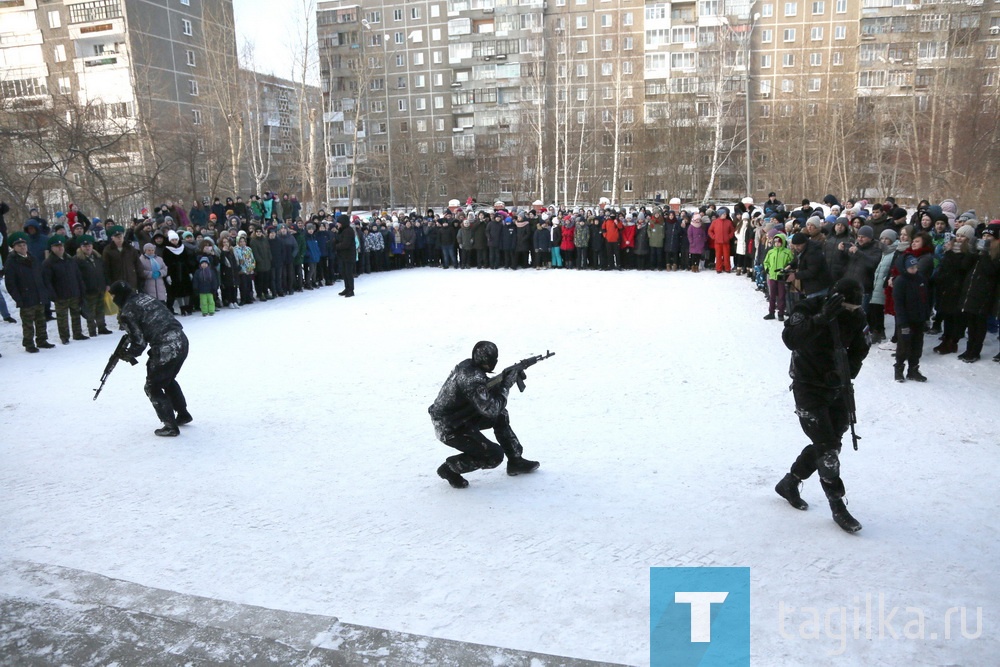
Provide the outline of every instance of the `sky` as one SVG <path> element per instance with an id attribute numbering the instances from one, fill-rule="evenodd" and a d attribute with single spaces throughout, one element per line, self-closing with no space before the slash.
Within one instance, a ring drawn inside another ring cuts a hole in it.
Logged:
<path id="1" fill-rule="evenodd" d="M 315 46 L 315 0 L 294 0 L 280 4 L 281 10 L 276 10 L 277 5 L 271 0 L 233 0 L 238 49 L 242 55 L 244 42 L 252 45 L 254 53 L 254 69 L 265 74 L 272 74 L 292 80 L 296 61 L 303 43 L 307 15 L 313 54 L 312 59 L 316 61 Z M 318 84 L 318 76 L 314 69 L 310 76 L 310 83 Z"/>
<path id="2" fill-rule="evenodd" d="M 22 350 L 20 326 L 0 323 L 0 387 L 0 596 L 16 594 L 3 575 L 7 559 L 72 568 L 169 591 L 336 618 L 350 623 L 495 646 L 642 666 L 649 664 L 650 567 L 751 567 L 751 646 L 753 666 L 997 665 L 1000 540 L 996 518 L 999 451 L 995 416 L 1000 413 L 997 337 L 990 335 L 979 364 L 931 353 L 937 337 L 927 336 L 921 369 L 930 381 L 894 383 L 892 351 L 873 348 L 856 381 L 860 450 L 845 444 L 840 463 L 852 512 L 865 529 L 850 536 L 834 525 L 815 474 L 802 485 L 809 511 L 794 510 L 773 491 L 806 441 L 794 412 L 780 322 L 763 320 L 767 302 L 746 278 L 709 272 L 455 271 L 426 268 L 358 276 L 353 299 L 337 297 L 337 286 L 182 321 L 191 352 L 178 377 L 195 420 L 176 438 L 156 438 L 157 419 L 143 391 L 145 365 L 118 364 L 96 403 L 90 398 L 118 336 L 103 336 L 30 355 Z M 437 441 L 427 410 L 451 369 L 484 338 L 498 343 L 501 367 L 549 349 L 557 354 L 528 370 L 526 392 L 511 391 L 507 410 L 527 457 L 542 464 L 535 473 L 510 478 L 501 467 L 467 474 L 469 489 L 454 490 L 434 472 L 455 451 Z M 950 619 L 951 640 L 941 639 L 950 608 L 969 610 L 963 628 L 975 633 L 977 607 L 982 609 L 981 638 L 963 639 L 957 612 Z M 926 640 L 889 637 L 915 619 L 914 608 L 926 615 Z M 51 662 L 40 644 L 22 662 Z"/>

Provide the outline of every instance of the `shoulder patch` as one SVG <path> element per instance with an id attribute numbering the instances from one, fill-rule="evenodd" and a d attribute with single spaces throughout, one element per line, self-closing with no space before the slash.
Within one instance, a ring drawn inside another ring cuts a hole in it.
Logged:
<path id="1" fill-rule="evenodd" d="M 796 326 L 800 325 L 807 319 L 805 315 L 800 311 L 795 311 L 791 316 L 786 322 L 786 326 Z"/>

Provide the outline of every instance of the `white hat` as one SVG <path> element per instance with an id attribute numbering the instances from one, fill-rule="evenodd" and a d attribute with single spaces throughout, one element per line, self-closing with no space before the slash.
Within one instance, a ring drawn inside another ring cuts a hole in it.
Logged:
<path id="1" fill-rule="evenodd" d="M 754 201 L 752 197 L 748 196 L 746 196 L 740 201 L 745 205 L 753 205 Z"/>

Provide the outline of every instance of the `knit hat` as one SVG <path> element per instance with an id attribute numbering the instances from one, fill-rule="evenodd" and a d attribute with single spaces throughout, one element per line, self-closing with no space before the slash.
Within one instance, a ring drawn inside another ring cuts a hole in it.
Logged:
<path id="1" fill-rule="evenodd" d="M 993 239 L 1000 238 L 1000 220 L 992 220 L 983 232 L 984 235 L 989 234 L 995 238 Z"/>
<path id="2" fill-rule="evenodd" d="M 960 227 L 956 233 L 957 236 L 962 236 L 971 241 L 975 238 L 975 228 L 970 225 L 964 225 Z"/>
<path id="3" fill-rule="evenodd" d="M 182 235 L 182 238 L 187 239 L 194 239 L 194 234 L 190 231 L 184 231 Z"/>
<path id="4" fill-rule="evenodd" d="M 153 250 L 155 253 L 156 246 L 151 243 L 147 243 L 143 245 L 143 252 L 144 254 L 150 250 Z"/>
<path id="5" fill-rule="evenodd" d="M 167 234 L 167 238 L 169 242 L 174 242 L 179 240 L 179 236 L 176 231 L 172 230 L 169 230 Z"/>
<path id="6" fill-rule="evenodd" d="M 890 243 L 898 241 L 898 236 L 897 232 L 891 229 L 885 229 L 880 235 L 880 240 L 889 239 Z"/>
<path id="7" fill-rule="evenodd" d="M 754 204 L 754 199 L 750 196 L 745 196 L 741 201 L 741 203 L 747 206 L 750 206 Z"/>
<path id="8" fill-rule="evenodd" d="M 791 238 L 791 245 L 797 245 L 804 244 L 808 242 L 808 236 L 802 232 L 798 232 L 793 234 Z"/>
<path id="9" fill-rule="evenodd" d="M 806 225 L 813 225 L 817 227 L 822 227 L 823 221 L 819 216 L 813 215 L 806 220 Z"/>
<path id="10" fill-rule="evenodd" d="M 211 213 L 209 216 L 209 220 L 216 220 L 218 219 L 216 214 L 215 213 Z"/>
<path id="11" fill-rule="evenodd" d="M 918 260 L 916 256 L 911 254 L 905 256 L 904 263 L 904 268 L 908 269 L 918 264 Z"/>
<path id="12" fill-rule="evenodd" d="M 210 261 L 208 257 L 204 256 L 203 256 L 199 258 L 199 265 L 203 263 L 208 264 L 210 264 Z"/>
<path id="13" fill-rule="evenodd" d="M 63 245 L 63 241 L 61 235 L 54 235 L 48 239 L 48 247 L 51 248 L 57 245 Z"/>
<path id="14" fill-rule="evenodd" d="M 8 242 L 9 246 L 12 247 L 18 243 L 27 243 L 29 239 L 28 235 L 23 232 L 15 232 L 9 235 Z"/>
<path id="15" fill-rule="evenodd" d="M 874 238 L 874 231 L 872 227 L 868 225 L 862 225 L 858 230 L 857 235 L 860 237 L 865 237 L 870 239 Z"/>

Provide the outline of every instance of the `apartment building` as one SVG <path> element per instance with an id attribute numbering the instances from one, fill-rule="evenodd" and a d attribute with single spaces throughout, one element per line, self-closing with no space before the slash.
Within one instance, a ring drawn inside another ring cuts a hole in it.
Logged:
<path id="1" fill-rule="evenodd" d="M 345 206 L 352 194 L 355 204 L 438 204 L 446 198 L 590 203 L 605 195 L 615 201 L 641 200 L 658 194 L 693 199 L 731 199 L 749 192 L 759 197 L 772 188 L 790 193 L 891 191 L 904 196 L 962 185 L 926 167 L 926 136 L 933 135 L 933 151 L 952 151 L 963 143 L 974 143 L 988 161 L 996 138 L 997 46 L 1000 40 L 1000 4 L 994 0 L 907 5 L 895 0 L 689 0 L 643 3 L 636 0 L 465 0 L 410 2 L 328 0 L 319 4 L 319 40 L 332 202 Z M 975 123 L 955 123 L 958 100 L 975 101 Z M 887 111 L 909 102 L 909 124 Z"/>
<path id="2" fill-rule="evenodd" d="M 70 200 L 81 202 L 99 215 L 134 213 L 151 197 L 206 195 L 232 168 L 225 144 L 228 109 L 235 109 L 237 100 L 231 89 L 237 66 L 231 0 L 4 0 L 0 5 L 0 99 L 11 153 L 24 159 L 2 174 L 8 190 L 19 194 L 14 206 L 43 205 L 51 211 L 65 207 Z M 58 132 L 60 126 L 75 126 L 88 140 Z M 65 150 L 65 156 L 44 155 Z M 103 132 L 105 148 L 98 138 Z"/>

